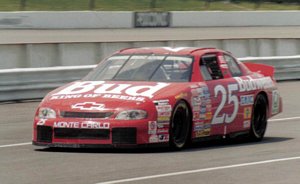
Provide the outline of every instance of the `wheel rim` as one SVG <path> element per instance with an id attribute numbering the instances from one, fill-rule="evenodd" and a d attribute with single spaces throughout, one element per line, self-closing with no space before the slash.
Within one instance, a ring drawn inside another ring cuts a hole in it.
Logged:
<path id="1" fill-rule="evenodd" d="M 253 123 L 253 130 L 255 134 L 255 136 L 259 138 L 263 136 L 265 132 L 267 123 L 267 115 L 266 102 L 263 96 L 259 96 L 254 107 Z"/>
<path id="2" fill-rule="evenodd" d="M 188 122 L 189 118 L 188 114 L 188 110 L 185 104 L 182 103 L 177 106 L 176 107 L 172 120 L 172 125 L 171 130 L 173 142 L 176 147 L 180 148 L 184 146 L 186 142 L 188 136 L 189 124 Z"/>

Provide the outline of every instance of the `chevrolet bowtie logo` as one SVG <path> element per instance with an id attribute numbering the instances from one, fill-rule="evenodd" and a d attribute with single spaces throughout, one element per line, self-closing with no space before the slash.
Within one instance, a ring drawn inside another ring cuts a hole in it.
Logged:
<path id="1" fill-rule="evenodd" d="M 84 102 L 82 103 L 78 103 L 74 105 L 71 106 L 72 109 L 89 110 L 102 110 L 106 107 L 105 106 L 104 104 L 100 104 L 95 102 Z"/>

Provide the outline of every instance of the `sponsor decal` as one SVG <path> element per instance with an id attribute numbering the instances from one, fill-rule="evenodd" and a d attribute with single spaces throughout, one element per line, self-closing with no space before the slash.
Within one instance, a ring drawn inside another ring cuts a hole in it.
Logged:
<path id="1" fill-rule="evenodd" d="M 210 134 L 211 128 L 211 124 L 207 123 L 199 122 L 197 122 L 194 127 L 193 131 L 195 132 L 195 137 L 200 137 L 209 136 Z"/>
<path id="2" fill-rule="evenodd" d="M 245 107 L 244 110 L 244 119 L 251 119 L 252 111 L 252 107 Z"/>
<path id="3" fill-rule="evenodd" d="M 200 114 L 200 120 L 206 120 L 207 118 L 206 119 L 206 114 Z"/>
<path id="4" fill-rule="evenodd" d="M 142 102 L 146 100 L 144 99 L 146 98 L 142 97 L 128 96 L 124 95 L 117 95 L 109 94 L 105 94 L 101 97 L 107 99 L 117 99 L 121 100 L 134 101 L 138 101 Z"/>
<path id="5" fill-rule="evenodd" d="M 169 105 L 169 100 L 167 99 L 165 100 L 160 100 L 154 101 L 152 102 L 156 105 Z"/>
<path id="6" fill-rule="evenodd" d="M 71 106 L 72 109 L 89 110 L 102 110 L 106 107 L 104 106 L 106 105 L 94 102 L 84 102 L 82 103 L 78 103 L 74 105 Z"/>
<path id="7" fill-rule="evenodd" d="M 101 96 L 101 94 L 83 94 L 85 95 L 81 94 L 71 94 L 69 95 L 57 95 L 51 96 L 50 100 L 66 99 L 71 99 L 86 98 L 96 98 Z"/>
<path id="8" fill-rule="evenodd" d="M 154 101 L 155 106 L 156 104 L 157 116 L 157 121 L 161 122 L 165 122 L 170 120 L 172 110 L 172 106 L 169 104 L 169 100 L 161 100 L 159 101 Z"/>
<path id="9" fill-rule="evenodd" d="M 54 122 L 53 127 L 56 128 L 74 128 L 91 129 L 109 129 L 110 127 L 110 123 L 106 122 L 102 122 L 88 121 L 87 121 L 80 122 Z"/>
<path id="10" fill-rule="evenodd" d="M 201 114 L 205 114 L 206 112 L 206 105 L 204 104 L 203 103 L 200 107 L 200 112 Z"/>
<path id="11" fill-rule="evenodd" d="M 204 130 L 195 132 L 195 136 L 196 138 L 205 137 L 210 135 L 210 129 L 206 129 Z"/>
<path id="12" fill-rule="evenodd" d="M 272 93 L 272 114 L 275 114 L 279 112 L 279 94 L 278 90 L 274 90 Z"/>
<path id="13" fill-rule="evenodd" d="M 154 85 L 141 85 L 125 84 L 121 84 L 107 83 L 104 81 L 86 81 L 84 82 L 76 82 L 53 95 L 53 99 L 57 98 L 59 99 L 63 98 L 64 100 L 65 95 L 76 95 L 76 98 L 80 98 L 85 95 L 81 94 L 88 93 L 90 97 L 90 95 L 99 94 L 123 95 L 127 96 L 140 97 L 145 97 L 152 98 L 156 92 L 168 86 L 170 84 L 166 83 L 157 83 Z M 72 97 L 75 98 L 75 96 Z"/>
<path id="14" fill-rule="evenodd" d="M 158 135 L 151 135 L 149 138 L 149 143 L 157 143 L 159 139 L 158 140 Z"/>
<path id="15" fill-rule="evenodd" d="M 148 124 L 148 134 L 157 134 L 157 122 L 155 121 L 149 121 Z"/>
<path id="16" fill-rule="evenodd" d="M 168 142 L 169 140 L 169 134 L 161 134 L 159 135 L 158 136 L 158 141 L 161 142 Z"/>
<path id="17" fill-rule="evenodd" d="M 190 87 L 192 88 L 191 91 L 192 94 L 191 101 L 193 112 L 193 121 L 201 120 L 205 120 L 206 118 L 207 113 L 210 112 L 212 107 L 210 97 L 210 93 L 208 87 L 200 84 L 200 87 L 194 88 Z"/>
<path id="18" fill-rule="evenodd" d="M 110 127 L 110 123 L 107 122 L 103 123 L 92 121 L 83 121 L 81 124 L 81 128 L 86 129 L 109 129 Z"/>
<path id="19" fill-rule="evenodd" d="M 157 134 L 168 133 L 169 133 L 169 129 L 167 128 L 159 128 L 161 129 L 157 129 Z"/>
<path id="20" fill-rule="evenodd" d="M 171 105 L 157 105 L 156 108 L 157 111 L 162 113 L 167 112 L 171 112 L 172 110 L 172 109 Z"/>
<path id="21" fill-rule="evenodd" d="M 196 121 L 200 119 L 200 112 L 196 112 L 198 111 L 194 112 L 193 113 L 193 121 Z"/>
<path id="22" fill-rule="evenodd" d="M 201 97 L 205 99 L 209 99 L 210 98 L 210 94 L 209 90 L 207 86 L 203 86 L 202 88 L 203 92 Z"/>
<path id="23" fill-rule="evenodd" d="M 170 120 L 170 116 L 158 116 L 157 121 L 163 122 L 164 121 L 169 121 Z"/>
<path id="24" fill-rule="evenodd" d="M 192 96 L 192 101 L 191 99 L 192 105 L 193 106 L 199 106 L 201 103 L 201 97 L 199 96 Z"/>
<path id="25" fill-rule="evenodd" d="M 162 128 L 169 127 L 169 122 L 158 122 L 157 124 L 157 128 Z"/>
<path id="26" fill-rule="evenodd" d="M 191 85 L 190 87 L 191 89 L 198 88 L 198 85 Z"/>
<path id="27" fill-rule="evenodd" d="M 80 122 L 54 122 L 54 123 L 53 127 L 56 128 L 81 128 L 80 126 Z"/>
<path id="28" fill-rule="evenodd" d="M 211 111 L 212 108 L 211 99 L 208 99 L 204 102 L 206 102 L 206 105 L 207 111 Z"/>
<path id="29" fill-rule="evenodd" d="M 150 135 L 149 140 L 150 143 L 165 142 L 169 141 L 169 122 L 163 122 L 149 121 L 148 124 L 148 134 Z"/>
<path id="30" fill-rule="evenodd" d="M 76 95 L 63 95 L 53 96 L 49 99 L 51 100 L 66 99 L 70 99 L 87 98 L 95 98 L 99 97 L 107 99 L 115 99 L 131 101 L 135 101 L 144 102 L 145 100 L 145 98 L 143 97 L 130 96 L 122 95 L 104 94 L 89 94 L 81 95 L 83 94 L 80 94 Z"/>
<path id="31" fill-rule="evenodd" d="M 196 112 L 200 112 L 200 106 L 192 106 L 194 114 Z"/>
<path id="32" fill-rule="evenodd" d="M 204 118 L 206 119 L 204 120 L 211 120 L 212 118 L 212 112 L 208 112 L 206 113 Z"/>
<path id="33" fill-rule="evenodd" d="M 239 92 L 251 91 L 259 89 L 264 89 L 274 87 L 274 84 L 271 78 L 269 77 L 267 77 L 255 79 L 251 78 L 253 77 L 247 76 L 247 79 L 243 79 L 239 77 L 234 77 L 238 84 L 239 88 Z"/>
<path id="34" fill-rule="evenodd" d="M 203 124 L 201 125 L 195 125 L 194 127 L 194 131 L 202 131 L 204 129 L 204 125 Z"/>
<path id="35" fill-rule="evenodd" d="M 184 98 L 188 96 L 187 93 L 181 93 L 177 95 L 176 94 L 175 99 L 180 99 Z"/>
<path id="36" fill-rule="evenodd" d="M 210 96 L 209 88 L 201 83 L 199 83 L 199 86 L 191 86 L 191 94 L 192 92 L 191 100 L 191 104 L 193 112 L 193 121 L 205 120 L 209 120 L 212 119 L 211 110 L 212 110 L 212 106 Z"/>
<path id="37" fill-rule="evenodd" d="M 199 96 L 203 94 L 203 89 L 202 88 L 197 86 L 197 88 L 192 88 L 191 91 L 192 95 L 195 96 Z"/>
<path id="38" fill-rule="evenodd" d="M 254 95 L 242 95 L 244 96 L 240 96 L 240 104 L 241 106 L 252 105 L 254 102 Z"/>
<path id="39" fill-rule="evenodd" d="M 251 125 L 251 121 L 249 120 L 247 120 L 243 122 L 243 128 L 249 128 Z"/>
<path id="40" fill-rule="evenodd" d="M 170 117 L 171 116 L 171 112 L 169 111 L 167 112 L 158 112 L 158 116 Z"/>

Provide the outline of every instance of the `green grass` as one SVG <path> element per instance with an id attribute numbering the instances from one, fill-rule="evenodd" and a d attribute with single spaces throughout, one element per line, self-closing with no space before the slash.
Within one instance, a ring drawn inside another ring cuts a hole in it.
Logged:
<path id="1" fill-rule="evenodd" d="M 299 4 L 288 4 L 266 3 L 262 3 L 258 8 L 255 3 L 246 2 L 236 3 L 231 3 L 227 0 L 228 1 L 216 1 L 209 4 L 209 6 L 206 5 L 204 0 L 157 0 L 156 7 L 151 9 L 150 4 L 150 0 L 95 0 L 95 6 L 94 10 L 99 11 L 206 11 L 215 11 L 220 10 L 224 11 L 259 10 L 299 10 Z M 89 10 L 89 0 L 26 0 L 26 4 L 25 11 L 68 11 Z M 0 11 L 17 11 L 21 10 L 21 0 L 0 0 Z"/>

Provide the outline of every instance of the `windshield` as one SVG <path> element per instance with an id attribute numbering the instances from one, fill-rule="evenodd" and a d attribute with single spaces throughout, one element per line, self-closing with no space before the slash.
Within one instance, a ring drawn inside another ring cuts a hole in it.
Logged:
<path id="1" fill-rule="evenodd" d="M 91 72 L 82 80 L 93 81 L 105 81 L 109 80 L 120 81 L 141 81 L 174 82 L 186 82 L 190 80 L 190 78 L 192 67 L 192 58 L 187 56 L 175 56 L 149 55 L 124 55 L 120 56 L 113 56 L 102 62 Z"/>

